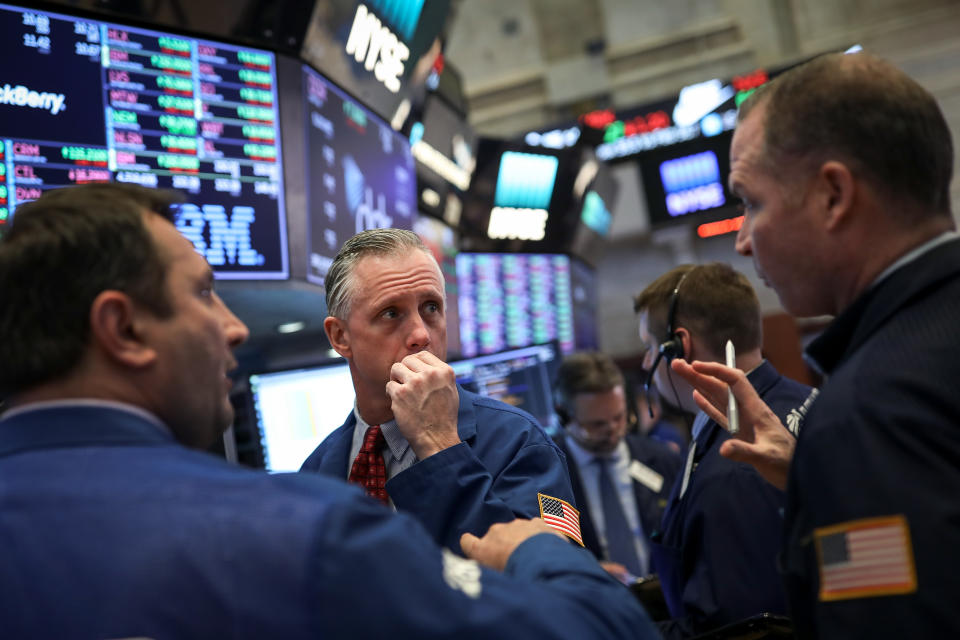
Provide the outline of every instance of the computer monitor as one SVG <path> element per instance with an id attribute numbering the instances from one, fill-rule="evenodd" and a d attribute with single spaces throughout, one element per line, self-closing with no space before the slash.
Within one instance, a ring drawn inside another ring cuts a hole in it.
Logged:
<path id="1" fill-rule="evenodd" d="M 530 412 L 547 430 L 556 430 L 552 392 L 551 386 L 561 359 L 556 341 L 548 343 L 450 362 L 456 376 L 457 382 L 470 391 L 500 400 Z"/>
<path id="2" fill-rule="evenodd" d="M 48 189 L 77 184 L 114 181 L 175 189 L 185 194 L 188 202 L 181 206 L 177 226 L 206 258 L 219 278 L 283 279 L 289 276 L 276 86 L 276 56 L 269 51 L 96 19 L 0 4 L 0 58 L 5 62 L 0 91 L 0 236 L 20 203 L 35 199 Z"/>
<path id="3" fill-rule="evenodd" d="M 275 472 L 298 470 L 306 458 L 328 435 L 341 426 L 354 407 L 355 395 L 348 365 L 343 360 L 323 365 L 301 369 L 250 375 L 249 386 L 266 469 Z"/>

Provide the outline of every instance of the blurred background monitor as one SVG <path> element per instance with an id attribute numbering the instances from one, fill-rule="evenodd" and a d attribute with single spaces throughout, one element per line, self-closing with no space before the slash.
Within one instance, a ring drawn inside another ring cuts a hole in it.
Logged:
<path id="1" fill-rule="evenodd" d="M 563 353 L 570 353 L 575 347 L 570 257 L 557 254 L 461 253 L 457 257 L 457 274 L 460 320 L 461 352 L 466 356 L 493 353 L 513 347 L 521 347 L 557 340 Z"/>
<path id="2" fill-rule="evenodd" d="M 331 433 L 344 423 L 354 406 L 355 395 L 348 365 L 345 361 L 339 360 L 324 365 L 294 370 L 256 374 L 249 376 L 249 386 L 253 407 L 253 416 L 260 440 L 264 465 L 267 470 L 277 472 L 298 470 L 308 455 Z"/>
<path id="3" fill-rule="evenodd" d="M 322 285 L 333 258 L 346 240 L 362 230 L 388 227 L 412 229 L 417 204 L 416 177 L 409 141 L 382 120 L 305 64 L 302 69 L 307 142 L 306 156 L 306 177 L 308 212 L 308 242 L 309 264 L 306 279 Z"/>
<path id="4" fill-rule="evenodd" d="M 429 249 L 440 266 L 445 281 L 447 334 L 447 350 L 448 358 L 458 356 L 460 352 L 458 296 L 456 265 L 457 248 L 458 244 L 456 231 L 448 225 L 427 215 L 417 214 L 413 229 Z"/>
<path id="5" fill-rule="evenodd" d="M 0 153 L 4 170 L 0 175 L 0 235 L 19 203 L 35 199 L 46 190 L 69 185 L 113 181 L 177 189 L 187 197 L 176 224 L 206 258 L 219 278 L 248 279 L 285 279 L 289 276 L 276 84 L 276 57 L 269 51 L 85 17 L 0 5 L 0 47 L 8 96 L 0 102 Z"/>
<path id="6" fill-rule="evenodd" d="M 572 258 L 570 262 L 570 266 L 575 348 L 579 350 L 599 350 L 597 311 L 597 286 L 595 270 L 583 262 Z"/>
<path id="7" fill-rule="evenodd" d="M 695 220 L 700 223 L 736 215 L 738 200 L 730 193 L 727 184 L 730 169 L 729 162 L 729 148 L 733 132 L 727 131 L 712 137 L 704 137 L 647 152 L 638 164 L 652 227 L 658 227 Z"/>
<path id="8" fill-rule="evenodd" d="M 556 429 L 551 385 L 561 358 L 556 341 L 548 343 L 450 362 L 456 374 L 457 382 L 465 388 L 478 394 L 494 398 L 525 410 L 533 415 L 543 427 L 551 430 Z"/>

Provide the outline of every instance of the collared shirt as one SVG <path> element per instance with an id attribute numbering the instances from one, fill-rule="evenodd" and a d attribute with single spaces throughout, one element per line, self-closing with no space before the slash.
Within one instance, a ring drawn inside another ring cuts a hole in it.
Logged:
<path id="1" fill-rule="evenodd" d="M 395 420 L 379 424 L 387 446 L 382 450 L 386 469 L 386 479 L 389 480 L 403 471 L 413 466 L 418 460 L 408 442 L 399 430 Z M 356 420 L 350 452 L 348 472 L 362 447 L 365 435 L 370 425 L 364 421 L 355 404 L 354 415 Z M 391 499 L 390 505 L 395 508 Z"/>
<path id="2" fill-rule="evenodd" d="M 914 248 L 899 258 L 882 272 L 873 282 L 870 286 L 870 288 L 874 287 L 887 277 L 897 270 L 916 260 L 928 252 L 945 243 L 960 237 L 960 232 L 954 231 L 947 231 L 940 234 L 928 241 Z"/>
<path id="3" fill-rule="evenodd" d="M 589 514 L 595 526 L 604 554 L 608 558 L 604 515 L 602 508 L 599 467 L 596 461 L 598 457 L 604 457 L 611 462 L 609 469 L 629 527 L 633 533 L 638 557 L 644 569 L 644 574 L 649 567 L 649 549 L 638 511 L 632 479 L 628 471 L 631 460 L 629 448 L 625 440 L 621 441 L 613 452 L 607 456 L 599 456 L 582 448 L 572 437 L 565 436 L 568 449 L 580 472 L 588 505 Z"/>
<path id="4" fill-rule="evenodd" d="M 872 282 L 870 286 L 837 315 L 823 333 L 807 346 L 803 354 L 804 361 L 826 381 L 842 358 L 855 329 L 859 325 L 861 315 L 873 292 L 881 282 L 889 278 L 896 272 L 943 245 L 960 238 L 960 233 L 953 231 L 947 231 L 916 247 L 899 258 L 889 266 Z"/>
<path id="5" fill-rule="evenodd" d="M 13 417 L 35 411 L 74 407 L 105 408 L 123 411 L 136 415 L 156 427 L 164 433 L 171 434 L 170 429 L 154 414 L 140 407 L 119 401 L 89 398 L 69 398 L 36 402 L 30 403 L 7 410 L 0 418 L 0 422 Z"/>

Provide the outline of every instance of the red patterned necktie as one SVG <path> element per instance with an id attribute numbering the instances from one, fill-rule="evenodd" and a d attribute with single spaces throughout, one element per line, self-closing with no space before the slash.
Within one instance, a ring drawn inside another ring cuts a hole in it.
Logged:
<path id="1" fill-rule="evenodd" d="M 382 450 L 386 442 L 379 425 L 371 425 L 364 436 L 363 444 L 353 464 L 348 478 L 349 482 L 362 486 L 368 495 L 379 500 L 386 505 L 390 503 L 385 487 L 386 473 Z"/>

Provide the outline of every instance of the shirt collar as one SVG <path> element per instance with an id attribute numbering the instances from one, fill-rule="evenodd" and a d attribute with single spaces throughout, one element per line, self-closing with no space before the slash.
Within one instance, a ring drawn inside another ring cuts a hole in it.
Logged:
<path id="1" fill-rule="evenodd" d="M 395 420 L 393 419 L 380 424 L 380 428 L 386 442 L 387 446 L 396 460 L 401 460 L 410 447 L 409 443 L 402 434 Z M 356 427 L 361 435 L 365 434 L 370 425 L 364 421 L 359 412 L 355 403 L 354 410 L 354 415 L 357 423 Z"/>
<path id="2" fill-rule="evenodd" d="M 153 425 L 165 433 L 171 434 L 170 429 L 154 414 L 140 407 L 119 401 L 89 398 L 71 398 L 33 402 L 7 410 L 0 417 L 0 421 L 27 414 L 36 411 L 77 407 L 94 408 L 106 408 L 123 411 L 133 414 Z"/>
<path id="3" fill-rule="evenodd" d="M 959 234 L 955 232 L 946 232 L 919 246 L 904 255 L 882 273 L 872 285 L 836 316 L 830 324 L 806 349 L 804 357 L 808 364 L 821 375 L 828 376 L 884 322 L 912 297 L 958 272 L 957 250 Z"/>
<path id="4" fill-rule="evenodd" d="M 597 459 L 604 459 L 616 464 L 620 463 L 628 457 L 629 451 L 625 439 L 622 439 L 615 449 L 610 454 L 604 455 L 600 455 L 586 450 L 573 438 L 569 434 L 565 434 L 565 441 L 571 454 L 575 459 L 577 463 L 581 467 L 588 464 Z"/>
<path id="5" fill-rule="evenodd" d="M 946 231 L 926 242 L 914 248 L 899 258 L 882 272 L 873 282 L 870 286 L 870 289 L 874 287 L 897 270 L 916 260 L 928 252 L 945 243 L 955 239 L 960 238 L 960 232 L 954 231 Z"/>

